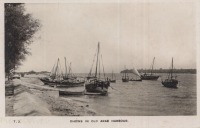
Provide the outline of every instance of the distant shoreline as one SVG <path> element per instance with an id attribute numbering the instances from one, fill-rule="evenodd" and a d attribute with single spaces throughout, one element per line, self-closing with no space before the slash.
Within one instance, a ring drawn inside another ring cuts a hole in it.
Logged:
<path id="1" fill-rule="evenodd" d="M 174 69 L 173 72 L 176 73 L 181 73 L 196 74 L 197 73 L 196 69 Z M 152 70 L 152 73 L 169 73 L 170 71 L 170 69 L 156 69 Z M 149 69 L 147 70 L 143 69 L 139 69 L 138 72 L 141 73 L 151 73 L 151 70 Z M 132 69 L 126 69 L 128 70 L 124 70 L 119 73 L 126 73 L 124 72 L 129 73 L 133 73 Z"/>
<path id="2" fill-rule="evenodd" d="M 193 74 L 197 74 L 197 70 L 195 69 L 174 69 L 173 72 L 176 73 L 182 73 L 180 74 L 184 73 Z M 15 73 L 22 74 L 50 74 L 50 72 L 46 71 L 32 71 L 34 70 L 27 72 L 17 72 Z M 153 73 L 169 73 L 170 71 L 170 69 L 154 69 L 152 72 Z M 148 70 L 142 69 L 138 69 L 138 72 L 141 73 L 151 73 L 151 70 L 149 68 Z M 124 72 L 129 73 L 133 73 L 132 70 L 133 69 L 125 69 L 127 70 L 123 70 L 118 73 L 126 73 Z M 87 73 L 73 73 L 76 74 L 89 74 Z M 108 72 L 105 74 L 109 73 L 108 74 L 112 72 Z M 113 73 L 117 73 L 119 72 L 115 72 Z"/>

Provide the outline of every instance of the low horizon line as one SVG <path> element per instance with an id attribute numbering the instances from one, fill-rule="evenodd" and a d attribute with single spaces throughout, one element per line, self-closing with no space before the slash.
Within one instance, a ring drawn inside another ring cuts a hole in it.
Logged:
<path id="1" fill-rule="evenodd" d="M 31 70 L 29 71 L 14 71 L 17 72 L 28 72 L 26 73 L 33 71 L 37 73 L 38 72 L 51 72 L 49 71 L 42 70 L 40 71 Z M 174 70 L 197 70 L 197 68 L 177 68 Z M 162 70 L 160 69 L 165 70 L 171 70 L 168 68 L 161 68 L 157 69 L 153 69 L 154 70 Z M 147 69 L 140 68 L 138 69 L 136 70 L 151 70 L 151 69 Z M 76 73 L 90 73 L 88 72 L 73 72 Z M 120 73 L 121 71 L 128 70 L 133 70 L 131 69 L 124 69 L 119 72 Z M 111 72 L 104 72 L 107 73 L 113 73 Z M 94 74 L 93 72 L 92 74 Z M 113 72 L 114 72 L 114 71 L 113 70 Z"/>

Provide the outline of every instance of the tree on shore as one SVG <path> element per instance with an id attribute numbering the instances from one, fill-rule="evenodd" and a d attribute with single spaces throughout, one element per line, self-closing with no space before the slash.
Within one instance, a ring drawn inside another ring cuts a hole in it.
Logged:
<path id="1" fill-rule="evenodd" d="M 39 20 L 33 18 L 31 14 L 27 13 L 26 13 L 24 5 L 26 4 L 18 3 L 7 3 L 4 5 L 5 13 L 4 11 L 5 15 L 5 70 L 6 74 L 10 72 L 11 69 L 16 69 L 20 64 L 21 66 L 22 62 L 23 60 L 24 62 L 26 55 L 30 55 L 29 49 L 28 47 L 33 41 L 33 37 L 36 31 L 38 31 L 40 27 Z"/>

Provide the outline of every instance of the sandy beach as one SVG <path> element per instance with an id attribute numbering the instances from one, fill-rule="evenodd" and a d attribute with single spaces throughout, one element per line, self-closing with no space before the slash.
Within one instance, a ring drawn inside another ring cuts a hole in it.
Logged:
<path id="1" fill-rule="evenodd" d="M 98 115 L 95 111 L 90 108 L 89 104 L 86 104 L 72 99 L 67 97 L 64 98 L 59 96 L 59 89 L 46 86 L 37 78 L 35 77 L 25 77 L 25 78 L 10 80 L 12 81 L 6 81 L 5 87 L 12 87 L 13 85 L 14 91 L 14 95 L 6 96 L 5 95 L 6 109 L 6 116 L 89 116 Z"/>

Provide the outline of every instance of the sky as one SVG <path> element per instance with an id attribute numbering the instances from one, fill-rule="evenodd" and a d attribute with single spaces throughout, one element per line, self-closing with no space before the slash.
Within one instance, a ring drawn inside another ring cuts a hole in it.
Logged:
<path id="1" fill-rule="evenodd" d="M 60 58 L 61 64 L 64 65 L 64 57 L 67 57 L 67 63 L 72 62 L 72 69 L 74 73 L 89 73 L 97 47 L 97 43 L 100 42 L 100 50 L 102 55 L 105 72 L 119 72 L 125 68 L 131 69 L 133 67 L 147 69 L 150 67 L 155 56 L 155 68 L 169 68 L 173 56 L 175 68 L 196 68 L 196 48 L 195 35 L 196 31 L 195 20 L 195 8 L 193 3 L 162 3 L 156 2 L 154 3 L 71 3 L 65 4 L 61 3 L 47 4 L 27 4 L 25 5 L 27 13 L 31 13 L 34 18 L 40 20 L 41 28 L 35 35 L 33 42 L 29 47 L 32 55 L 27 57 L 22 66 L 17 70 L 22 71 L 28 71 L 32 70 L 39 71 L 50 71 L 58 58 Z"/>

